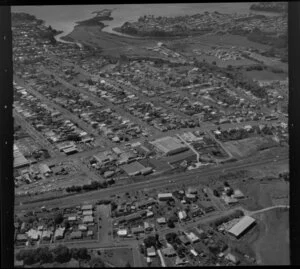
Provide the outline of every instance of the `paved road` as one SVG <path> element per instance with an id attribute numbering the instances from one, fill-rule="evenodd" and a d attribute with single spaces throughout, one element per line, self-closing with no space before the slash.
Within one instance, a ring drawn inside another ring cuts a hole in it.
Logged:
<path id="1" fill-rule="evenodd" d="M 107 189 L 103 189 L 95 191 L 83 193 L 44 202 L 39 202 L 28 204 L 19 205 L 15 205 L 15 210 L 18 211 L 27 209 L 32 209 L 37 208 L 42 206 L 46 203 L 49 207 L 67 205 L 77 205 L 83 202 L 91 202 L 96 201 L 100 199 L 108 198 L 112 195 L 123 193 L 134 190 L 138 191 L 145 188 L 160 188 L 170 186 L 176 183 L 182 183 L 183 178 L 185 185 L 189 183 L 196 180 L 206 180 L 208 176 L 213 176 L 221 174 L 227 171 L 236 171 L 252 167 L 260 166 L 276 162 L 277 163 L 286 163 L 288 160 L 288 156 L 285 154 L 281 154 L 277 160 L 271 159 L 270 158 L 257 160 L 250 162 L 246 160 L 242 162 L 227 163 L 218 167 L 209 168 L 205 168 L 202 170 L 193 170 L 185 173 L 168 176 L 161 177 L 147 181 L 135 183 L 129 185 L 112 187 Z M 171 183 L 169 179 L 173 179 Z"/>
<path id="2" fill-rule="evenodd" d="M 200 156 L 199 152 L 186 141 L 178 134 L 177 137 L 186 145 L 196 154 L 197 158 L 197 163 L 201 163 L 200 160 Z"/>
<path id="3" fill-rule="evenodd" d="M 227 160 L 233 158 L 233 157 L 230 151 L 225 147 L 223 145 L 211 132 L 210 130 L 205 132 L 207 133 L 206 134 L 213 140 L 226 152 L 229 157 L 225 159 Z"/>

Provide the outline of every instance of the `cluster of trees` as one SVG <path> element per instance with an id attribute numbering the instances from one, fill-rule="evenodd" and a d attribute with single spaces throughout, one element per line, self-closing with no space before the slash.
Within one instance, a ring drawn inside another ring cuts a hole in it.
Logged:
<path id="1" fill-rule="evenodd" d="M 289 172 L 283 172 L 285 173 L 280 173 L 279 176 L 279 178 L 283 178 L 285 181 L 289 181 Z"/>
<path id="2" fill-rule="evenodd" d="M 160 248 L 162 246 L 159 240 L 159 235 L 157 234 L 154 235 L 156 236 L 151 235 L 144 239 L 144 244 L 146 248 L 154 247 L 156 248 Z"/>
<path id="3" fill-rule="evenodd" d="M 168 219 L 167 224 L 169 228 L 175 228 L 175 223 L 178 222 L 178 217 L 175 215 L 172 216 Z"/>
<path id="4" fill-rule="evenodd" d="M 90 260 L 90 256 L 86 248 L 78 248 L 80 249 L 74 248 L 70 249 L 63 245 L 59 245 L 51 250 L 47 247 L 32 249 L 22 249 L 16 256 L 16 260 L 23 260 L 25 265 L 31 265 L 37 263 L 43 264 L 48 263 L 56 262 L 60 263 L 64 263 L 69 262 L 72 258 L 76 260 Z"/>
<path id="5" fill-rule="evenodd" d="M 170 233 L 166 234 L 166 239 L 168 242 L 168 243 L 172 244 L 177 242 L 177 240 L 179 244 L 181 243 L 179 239 L 178 240 L 178 236 L 177 234 L 172 232 L 173 233 Z"/>
<path id="6" fill-rule="evenodd" d="M 244 170 L 240 170 L 236 172 L 230 172 L 220 176 L 216 177 L 211 177 L 211 180 L 224 181 L 224 186 L 230 186 L 227 181 L 235 179 L 238 179 L 246 177 L 248 175 L 248 171 Z M 226 185 L 225 185 L 226 181 L 227 183 Z"/>
<path id="7" fill-rule="evenodd" d="M 260 71 L 264 70 L 266 67 L 267 66 L 256 64 L 255 65 L 251 65 L 246 67 L 246 71 L 254 71 L 252 70 Z"/>
<path id="8" fill-rule="evenodd" d="M 110 183 L 104 182 L 92 181 L 90 184 L 86 184 L 82 186 L 75 186 L 67 187 L 66 190 L 68 192 L 76 192 L 87 191 L 96 190 L 104 188 L 107 188 L 109 184 L 113 184 L 114 182 L 114 180 L 112 180 L 108 182 Z"/>
<path id="9" fill-rule="evenodd" d="M 41 150 L 37 150 L 33 152 L 32 152 L 31 156 L 36 159 L 39 159 L 43 157 L 45 159 L 47 159 L 51 157 L 47 149 L 39 149 Z"/>
<path id="10" fill-rule="evenodd" d="M 267 96 L 267 92 L 265 88 L 260 87 L 257 83 L 250 79 L 240 72 L 236 70 L 233 72 L 231 72 L 227 73 L 227 76 L 234 87 L 239 87 L 245 89 L 246 91 L 250 91 L 253 95 L 259 98 L 266 98 Z M 229 68 L 228 71 L 230 71 Z"/>
<path id="11" fill-rule="evenodd" d="M 249 132 L 244 129 L 234 130 L 236 129 L 230 129 L 232 130 L 224 131 L 220 134 L 216 135 L 217 139 L 218 139 L 224 142 L 227 141 L 234 140 L 238 140 L 245 139 L 249 137 L 251 137 L 250 136 Z"/>

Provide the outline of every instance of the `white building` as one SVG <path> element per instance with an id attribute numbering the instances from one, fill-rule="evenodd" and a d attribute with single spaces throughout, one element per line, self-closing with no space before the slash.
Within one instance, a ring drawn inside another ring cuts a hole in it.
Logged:
<path id="1" fill-rule="evenodd" d="M 93 205 L 83 205 L 81 208 L 81 210 L 85 211 L 86 210 L 92 210 L 93 209 Z"/>
<path id="2" fill-rule="evenodd" d="M 186 219 L 187 217 L 187 215 L 185 211 L 179 211 L 178 214 L 179 219 L 182 220 Z"/>
<path id="3" fill-rule="evenodd" d="M 41 232 L 33 229 L 30 229 L 27 233 L 26 231 L 27 236 L 33 240 L 35 240 L 35 241 L 39 239 L 41 234 Z"/>
<path id="4" fill-rule="evenodd" d="M 158 200 L 163 201 L 173 199 L 173 197 L 172 193 L 159 193 L 158 196 Z"/>
<path id="5" fill-rule="evenodd" d="M 81 223 L 78 227 L 79 231 L 86 231 L 87 230 L 87 226 L 82 224 Z"/>
<path id="6" fill-rule="evenodd" d="M 60 239 L 64 238 L 64 236 L 65 228 L 59 228 L 55 230 L 54 238 L 56 239 Z"/>
<path id="7" fill-rule="evenodd" d="M 121 237 L 123 237 L 127 236 L 128 232 L 127 229 L 121 229 L 117 231 L 117 235 Z"/>
<path id="8" fill-rule="evenodd" d="M 191 242 L 194 243 L 201 241 L 200 240 L 198 236 L 197 236 L 192 232 L 188 233 L 186 233 L 186 235 Z"/>
<path id="9" fill-rule="evenodd" d="M 240 221 L 231 228 L 228 232 L 233 235 L 237 238 L 238 238 L 243 234 L 250 228 L 255 224 L 255 219 L 249 216 L 244 216 Z"/>
<path id="10" fill-rule="evenodd" d="M 147 256 L 150 257 L 155 257 L 156 255 L 156 251 L 154 247 L 152 246 L 151 248 L 147 248 Z"/>

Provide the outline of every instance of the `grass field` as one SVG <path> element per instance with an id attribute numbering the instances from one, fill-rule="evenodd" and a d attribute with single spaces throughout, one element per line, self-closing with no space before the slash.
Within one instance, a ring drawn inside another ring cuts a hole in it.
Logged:
<path id="1" fill-rule="evenodd" d="M 102 253 L 101 257 L 103 260 L 103 261 L 107 262 L 112 265 L 116 267 L 125 267 L 128 263 L 132 268 L 134 265 L 133 254 L 131 249 L 127 248 L 119 248 L 117 249 L 112 249 L 101 251 Z"/>
<path id="2" fill-rule="evenodd" d="M 87 45 L 91 45 L 95 47 L 100 47 L 103 51 L 104 54 L 115 56 L 119 56 L 121 54 L 134 54 L 139 53 L 143 56 L 147 56 L 148 54 L 154 56 L 153 52 L 143 49 L 146 47 L 155 46 L 158 41 L 152 40 L 154 41 L 144 39 L 136 38 L 131 38 L 123 37 L 111 34 L 104 32 L 102 32 L 100 27 L 96 26 L 77 26 L 67 37 L 80 42 Z"/>
<path id="3" fill-rule="evenodd" d="M 253 243 L 253 248 L 256 252 L 257 260 L 260 265 L 290 265 L 289 238 L 289 211 L 285 209 L 275 209 L 260 214 L 256 216 L 262 223 L 258 240 Z"/>
<path id="4" fill-rule="evenodd" d="M 236 35 L 226 34 L 228 35 L 216 35 L 212 34 L 214 35 L 202 35 L 190 37 L 183 40 L 182 43 L 190 48 L 206 48 L 206 49 L 211 46 L 221 45 L 231 47 L 229 46 L 246 47 L 250 47 L 263 50 L 269 48 L 269 46 L 257 43 L 247 40 L 247 38 L 242 36 Z"/>
<path id="5" fill-rule="evenodd" d="M 261 146 L 265 146 L 272 147 L 276 146 L 276 142 L 275 142 L 270 138 L 254 137 L 250 137 L 252 138 L 248 138 L 236 141 L 230 141 L 226 142 L 223 144 L 232 154 L 235 158 L 247 157 L 257 152 Z"/>
<path id="6" fill-rule="evenodd" d="M 257 210 L 275 205 L 281 204 L 288 204 L 289 198 L 289 183 L 284 182 L 280 180 L 264 181 L 251 180 L 244 183 L 240 182 L 235 185 L 238 188 L 244 193 L 246 199 L 240 201 L 241 205 L 250 210 Z"/>

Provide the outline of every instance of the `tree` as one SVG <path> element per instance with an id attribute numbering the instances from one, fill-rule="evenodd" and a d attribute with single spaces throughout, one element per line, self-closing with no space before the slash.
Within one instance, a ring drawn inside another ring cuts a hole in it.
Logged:
<path id="1" fill-rule="evenodd" d="M 31 216 L 30 218 L 29 216 L 28 223 L 32 224 L 30 223 L 33 223 L 36 219 L 36 217 Z"/>
<path id="2" fill-rule="evenodd" d="M 230 186 L 228 182 L 226 181 L 225 180 L 224 185 L 225 187 L 229 187 Z"/>
<path id="3" fill-rule="evenodd" d="M 56 225 L 61 224 L 63 221 L 63 215 L 60 213 L 56 215 L 54 220 Z"/>
<path id="4" fill-rule="evenodd" d="M 88 253 L 88 252 L 87 248 L 80 248 L 78 251 L 78 258 L 84 260 L 90 260 L 91 257 L 90 256 Z"/>
<path id="5" fill-rule="evenodd" d="M 177 234 L 175 233 L 170 233 L 166 234 L 166 240 L 170 243 L 174 242 L 177 237 Z"/>
<path id="6" fill-rule="evenodd" d="M 71 258 L 71 254 L 69 250 L 66 246 L 60 245 L 53 250 L 54 254 L 54 259 L 56 262 L 63 263 L 69 262 Z"/>
<path id="7" fill-rule="evenodd" d="M 31 265 L 35 263 L 35 260 L 33 255 L 31 255 L 24 258 L 24 264 L 27 265 Z"/>
<path id="8" fill-rule="evenodd" d="M 220 196 L 219 192 L 215 189 L 214 188 L 213 193 L 216 197 L 219 197 Z"/>
<path id="9" fill-rule="evenodd" d="M 76 260 L 80 259 L 79 258 L 79 254 L 78 256 L 79 251 L 78 248 L 73 248 L 70 250 L 71 256 L 72 258 Z"/>
<path id="10" fill-rule="evenodd" d="M 156 244 L 156 238 L 153 236 L 148 236 L 148 237 L 144 239 L 144 243 L 146 248 L 148 248 L 152 246 L 155 246 Z"/>
<path id="11" fill-rule="evenodd" d="M 89 263 L 92 268 L 101 268 L 105 267 L 105 265 L 101 258 L 99 257 L 98 257 L 91 259 L 91 261 Z"/>
<path id="12" fill-rule="evenodd" d="M 171 228 L 175 228 L 175 224 L 174 223 L 170 218 L 167 223 L 168 227 Z"/>
<path id="13" fill-rule="evenodd" d="M 20 261 L 21 260 L 23 260 L 27 257 L 31 255 L 32 255 L 33 250 L 31 249 L 21 249 L 16 255 L 16 259 Z"/>
<path id="14" fill-rule="evenodd" d="M 48 247 L 42 247 L 44 248 L 39 248 L 37 249 L 35 254 L 36 258 L 36 260 L 38 260 L 41 264 L 45 263 L 49 263 L 53 262 L 53 255 L 51 251 L 50 251 Z"/>
<path id="15" fill-rule="evenodd" d="M 70 228 L 70 224 L 68 220 L 66 218 L 63 223 L 63 227 L 64 225 L 65 229 L 69 229 Z"/>
<path id="16" fill-rule="evenodd" d="M 126 265 L 124 266 L 127 267 L 131 267 L 131 264 L 127 261 Z"/>

